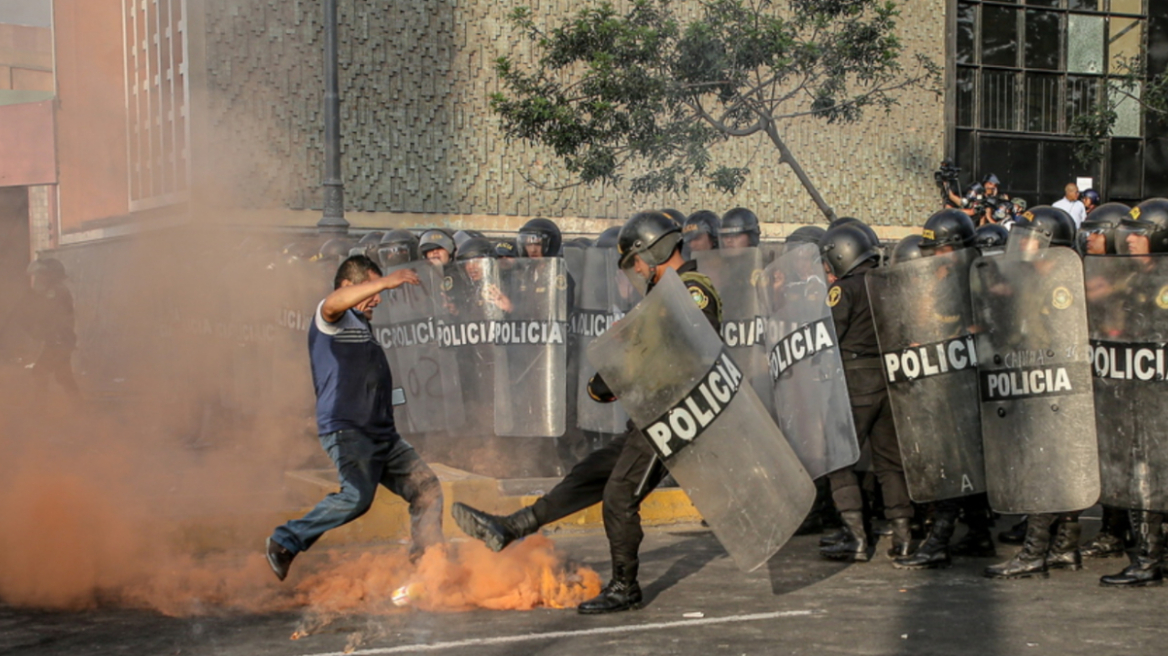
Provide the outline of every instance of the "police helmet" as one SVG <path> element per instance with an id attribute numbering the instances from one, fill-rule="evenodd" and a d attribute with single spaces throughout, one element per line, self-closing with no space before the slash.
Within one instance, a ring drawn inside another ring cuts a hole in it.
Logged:
<path id="1" fill-rule="evenodd" d="M 465 229 L 454 232 L 453 239 L 456 249 L 461 249 L 464 242 L 473 238 L 485 238 L 485 235 L 481 231 L 475 230 L 466 230 Z"/>
<path id="2" fill-rule="evenodd" d="M 686 223 L 687 219 L 686 215 L 680 211 L 672 208 L 666 208 L 659 211 L 672 219 L 679 227 L 684 225 Z"/>
<path id="3" fill-rule="evenodd" d="M 349 256 L 353 243 L 352 241 L 344 238 L 334 238 L 326 241 L 321 245 L 318 252 L 311 260 L 314 261 L 320 261 L 337 264 L 343 259 Z"/>
<path id="4" fill-rule="evenodd" d="M 922 240 L 922 236 L 918 234 L 913 234 L 905 237 L 898 242 L 893 249 L 890 259 L 890 264 L 895 265 L 924 257 L 920 244 Z"/>
<path id="5" fill-rule="evenodd" d="M 1009 236 L 1009 231 L 1003 226 L 996 224 L 988 224 L 977 228 L 975 232 L 975 246 L 984 254 L 991 254 L 1004 252 Z"/>
<path id="6" fill-rule="evenodd" d="M 594 246 L 598 248 L 616 248 L 617 244 L 618 236 L 621 230 L 621 226 L 614 226 L 602 231 L 595 241 Z"/>
<path id="7" fill-rule="evenodd" d="M 460 262 L 474 259 L 483 258 L 495 259 L 497 256 L 495 246 L 492 242 L 485 238 L 477 237 L 472 237 L 465 240 L 458 250 L 455 260 Z"/>
<path id="8" fill-rule="evenodd" d="M 718 248 L 719 216 L 712 211 L 703 209 L 695 212 L 682 222 L 682 234 L 686 245 L 700 235 L 704 234 L 708 236 L 712 243 L 713 248 Z"/>
<path id="9" fill-rule="evenodd" d="M 812 244 L 818 246 L 822 238 L 826 233 L 826 229 L 819 226 L 810 225 L 799 227 L 787 236 L 785 241 L 784 252 L 792 249 L 802 244 Z"/>
<path id="10" fill-rule="evenodd" d="M 620 230 L 617 241 L 617 248 L 620 256 L 619 267 L 623 270 L 631 269 L 637 255 L 650 267 L 655 267 L 667 261 L 680 246 L 682 238 L 678 225 L 665 214 L 655 211 L 645 211 L 633 215 Z"/>
<path id="11" fill-rule="evenodd" d="M 378 250 L 378 259 L 383 270 L 418 260 L 420 256 L 419 251 L 419 239 L 412 233 L 401 228 L 387 232 L 382 238 Z"/>
<path id="12" fill-rule="evenodd" d="M 829 229 L 840 225 L 851 224 L 857 226 L 867 234 L 874 247 L 879 246 L 880 241 L 878 236 L 870 226 L 858 218 L 852 217 L 841 217 L 832 221 L 829 225 Z"/>
<path id="13" fill-rule="evenodd" d="M 422 233 L 419 245 L 419 252 L 423 257 L 430 251 L 440 248 L 445 249 L 453 259 L 456 254 L 456 246 L 452 237 L 446 232 L 440 229 L 431 229 Z"/>
<path id="14" fill-rule="evenodd" d="M 1124 219 L 1129 217 L 1131 208 L 1124 204 L 1116 202 L 1110 202 L 1094 208 L 1080 225 L 1076 235 L 1075 250 L 1084 256 L 1089 254 L 1089 242 L 1094 235 L 1102 235 L 1104 239 L 1104 253 L 1109 254 L 1117 253 L 1115 239 L 1116 229 Z"/>
<path id="15" fill-rule="evenodd" d="M 349 256 L 360 255 L 364 255 L 376 261 L 378 247 L 384 235 L 384 231 L 370 231 L 360 238 L 356 245 L 351 248 L 348 254 Z"/>
<path id="16" fill-rule="evenodd" d="M 518 258 L 518 250 L 514 241 L 505 239 L 495 242 L 495 248 L 496 256 L 501 259 Z"/>
<path id="17" fill-rule="evenodd" d="M 865 261 L 880 256 L 867 233 L 854 223 L 841 223 L 827 230 L 819 245 L 821 255 L 837 278 L 843 278 Z"/>
<path id="18" fill-rule="evenodd" d="M 1130 211 L 1129 216 L 1122 220 L 1115 234 L 1115 244 L 1118 251 L 1122 253 L 1129 252 L 1127 248 L 1127 237 L 1133 234 L 1138 234 L 1146 236 L 1149 242 L 1149 252 L 1154 253 L 1168 252 L 1168 199 L 1162 198 L 1157 198 L 1144 201 Z"/>
<path id="19" fill-rule="evenodd" d="M 758 246 L 760 239 L 760 227 L 758 217 L 749 209 L 739 207 L 730 210 L 723 215 L 720 222 L 718 233 L 720 244 L 724 247 L 724 238 L 731 235 L 746 234 L 749 238 L 748 246 Z"/>
<path id="20" fill-rule="evenodd" d="M 950 246 L 957 250 L 973 245 L 975 236 L 975 229 L 972 219 L 964 212 L 954 209 L 945 209 L 935 213 L 927 219 L 922 229 L 922 239 L 920 243 L 920 248 L 930 251 L 943 246 Z"/>
<path id="21" fill-rule="evenodd" d="M 1089 189 L 1081 193 L 1081 200 L 1090 200 L 1093 208 L 1099 208 L 1101 201 L 1101 199 L 1097 191 L 1093 189 Z"/>
<path id="22" fill-rule="evenodd" d="M 1028 210 L 1023 215 L 1028 221 L 1025 227 L 1040 234 L 1049 237 L 1051 246 L 1058 246 L 1073 247 L 1075 240 L 1075 223 L 1068 213 L 1061 209 L 1048 206 L 1038 206 Z"/>
<path id="23" fill-rule="evenodd" d="M 518 238 L 518 245 L 521 257 L 527 255 L 526 246 L 536 244 L 540 246 L 541 257 L 552 257 L 559 256 L 562 242 L 562 236 L 559 227 L 551 220 L 544 218 L 535 218 L 530 220 L 520 228 Z"/>

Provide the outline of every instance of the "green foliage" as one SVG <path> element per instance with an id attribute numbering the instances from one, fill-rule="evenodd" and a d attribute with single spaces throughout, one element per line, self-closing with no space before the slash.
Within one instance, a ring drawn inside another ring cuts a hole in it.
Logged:
<path id="1" fill-rule="evenodd" d="M 914 86 L 940 91 L 941 69 L 926 58 L 918 57 L 911 75 L 901 69 L 902 45 L 896 35 L 896 4 L 879 0 L 792 0 L 782 4 L 764 0 L 698 0 L 698 18 L 683 23 L 668 0 L 634 0 L 623 13 L 606 1 L 583 9 L 547 32 L 539 28 L 527 8 L 513 10 L 511 20 L 530 39 L 535 59 L 520 61 L 504 57 L 495 64 L 503 89 L 489 98 L 492 109 L 501 117 L 506 136 L 548 146 L 581 183 L 622 184 L 626 169 L 636 163 L 644 171 L 626 182 L 636 194 L 686 190 L 693 179 L 730 193 L 742 185 L 749 168 L 714 163 L 709 148 L 727 139 L 763 133 L 783 152 L 777 127 L 784 119 L 811 115 L 832 123 L 853 122 L 869 107 L 889 108 L 896 103 L 896 92 Z"/>
<path id="2" fill-rule="evenodd" d="M 1129 58 L 1117 57 L 1114 62 L 1113 71 L 1106 97 L 1089 112 L 1075 117 L 1070 125 L 1069 133 L 1078 137 L 1075 146 L 1075 157 L 1079 164 L 1087 168 L 1103 158 L 1107 141 L 1111 135 L 1118 118 L 1116 109 L 1121 102 L 1129 100 L 1139 103 L 1147 119 L 1162 122 L 1168 120 L 1168 74 L 1150 75 L 1144 63 L 1144 55 L 1140 54 Z"/>

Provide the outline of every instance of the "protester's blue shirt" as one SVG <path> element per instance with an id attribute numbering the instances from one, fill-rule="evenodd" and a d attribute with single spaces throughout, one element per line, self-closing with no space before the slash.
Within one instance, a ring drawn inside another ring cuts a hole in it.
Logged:
<path id="1" fill-rule="evenodd" d="M 393 419 L 392 398 L 392 377 L 385 354 L 374 338 L 370 324 L 360 312 L 350 309 L 335 323 L 325 321 L 321 313 L 323 302 L 318 306 L 308 336 L 309 353 L 316 397 L 316 414 L 319 433 L 323 435 L 341 430 L 359 430 L 374 438 L 395 440 L 399 438 Z"/>

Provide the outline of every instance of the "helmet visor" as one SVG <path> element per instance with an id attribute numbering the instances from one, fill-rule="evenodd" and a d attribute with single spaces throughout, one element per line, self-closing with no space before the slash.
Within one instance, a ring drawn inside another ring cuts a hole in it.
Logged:
<path id="1" fill-rule="evenodd" d="M 410 249 L 408 244 L 401 243 L 383 245 L 378 249 L 378 254 L 383 268 L 404 264 L 410 262 Z"/>
<path id="2" fill-rule="evenodd" d="M 1153 224 L 1146 222 L 1142 222 L 1123 220 L 1115 230 L 1115 247 L 1118 254 L 1148 254 L 1150 245 L 1150 236 L 1154 228 Z"/>
<path id="3" fill-rule="evenodd" d="M 1006 258 L 1027 260 L 1035 258 L 1039 252 L 1049 247 L 1051 240 L 1051 236 L 1049 232 L 1027 225 L 1017 225 L 1010 232 L 1006 247 Z"/>
<path id="4" fill-rule="evenodd" d="M 548 240 L 547 236 L 539 232 L 520 232 L 517 239 L 517 243 L 521 252 L 521 256 L 530 256 L 534 251 L 541 256 L 547 256 L 547 246 Z"/>
<path id="5" fill-rule="evenodd" d="M 1084 224 L 1076 234 L 1074 247 L 1076 251 L 1083 255 L 1102 255 L 1107 253 L 1107 232 L 1112 229 L 1106 225 L 1100 224 L 1094 225 Z"/>

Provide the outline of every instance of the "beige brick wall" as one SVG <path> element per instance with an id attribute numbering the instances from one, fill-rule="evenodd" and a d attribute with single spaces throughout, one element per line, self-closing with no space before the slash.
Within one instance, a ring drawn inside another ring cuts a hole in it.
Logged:
<path id="1" fill-rule="evenodd" d="M 775 149 L 760 136 L 731 141 L 716 150 L 723 162 L 747 161 L 753 174 L 734 197 L 695 186 L 688 195 L 674 198 L 634 198 L 625 188 L 580 188 L 541 192 L 526 180 L 567 181 L 547 151 L 504 140 L 487 105 L 488 94 L 499 88 L 491 64 L 503 53 L 521 57 L 528 47 L 504 17 L 516 4 L 529 4 L 537 16 L 555 18 L 579 9 L 581 3 L 562 0 L 516 3 L 428 0 L 390 3 L 341 0 L 341 79 L 346 205 L 351 211 L 411 213 L 441 224 L 483 215 L 622 218 L 641 208 L 671 206 L 688 212 L 704 207 L 720 212 L 739 204 L 753 208 L 766 222 L 823 222 L 821 216 L 788 167 L 778 165 Z M 214 156 L 199 169 L 198 197 L 250 208 L 318 208 L 322 164 L 320 3 L 313 0 L 195 0 L 205 6 L 208 133 L 197 136 Z M 856 125 L 834 126 L 806 117 L 784 125 L 782 135 L 838 215 L 854 215 L 877 225 L 918 224 L 937 203 L 931 175 L 943 154 L 944 120 L 942 99 L 921 90 L 902 94 L 899 106 L 887 115 L 877 109 Z M 945 0 L 902 0 L 900 27 L 906 67 L 920 51 L 943 63 Z M 349 219 L 361 226 L 360 215 Z"/>

